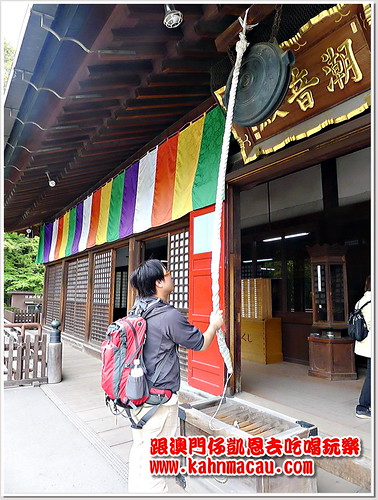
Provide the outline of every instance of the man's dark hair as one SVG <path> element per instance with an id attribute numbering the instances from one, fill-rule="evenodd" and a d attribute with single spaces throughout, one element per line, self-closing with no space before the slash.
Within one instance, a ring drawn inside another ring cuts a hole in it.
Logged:
<path id="1" fill-rule="evenodd" d="M 371 277 L 370 275 L 366 278 L 365 285 L 365 291 L 371 291 Z"/>
<path id="2" fill-rule="evenodd" d="M 133 288 L 137 290 L 140 297 L 148 297 L 156 294 L 156 281 L 164 280 L 164 272 L 162 263 L 156 259 L 150 259 L 139 265 L 133 272 L 130 277 L 130 283 Z"/>

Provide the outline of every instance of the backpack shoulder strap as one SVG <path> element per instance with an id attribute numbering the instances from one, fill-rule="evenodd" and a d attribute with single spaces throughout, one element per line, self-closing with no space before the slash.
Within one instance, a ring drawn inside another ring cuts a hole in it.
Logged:
<path id="1" fill-rule="evenodd" d="M 135 302 L 130 311 L 128 311 L 127 316 L 141 316 L 146 319 L 147 314 L 162 301 L 158 298 L 152 301 L 148 302 L 145 299 L 137 297 L 136 301 Z"/>
<path id="2" fill-rule="evenodd" d="M 143 309 L 142 316 L 143 317 L 146 319 L 149 312 L 151 312 L 151 310 L 158 306 L 159 303 L 161 303 L 161 299 L 157 298 L 156 299 L 148 303 L 144 303 L 146 304 L 146 307 Z"/>
<path id="3" fill-rule="evenodd" d="M 359 308 L 359 309 L 361 312 L 363 308 L 370 303 L 371 303 L 371 300 L 368 301 L 360 307 Z"/>

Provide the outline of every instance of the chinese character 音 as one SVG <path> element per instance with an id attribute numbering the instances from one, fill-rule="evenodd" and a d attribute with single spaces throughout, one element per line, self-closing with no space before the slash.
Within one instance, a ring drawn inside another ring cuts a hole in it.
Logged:
<path id="1" fill-rule="evenodd" d="M 309 88 L 318 84 L 320 80 L 316 77 L 311 78 L 310 81 L 307 77 L 309 72 L 305 69 L 301 70 L 295 67 L 292 70 L 292 79 L 289 88 L 293 94 L 287 99 L 290 104 L 297 101 L 302 111 L 305 111 L 310 108 L 313 108 L 315 104 L 312 92 Z"/>

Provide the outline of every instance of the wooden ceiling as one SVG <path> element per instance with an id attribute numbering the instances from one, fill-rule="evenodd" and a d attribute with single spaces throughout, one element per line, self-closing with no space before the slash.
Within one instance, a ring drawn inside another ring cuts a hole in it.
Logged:
<path id="1" fill-rule="evenodd" d="M 6 231 L 19 230 L 53 219 L 116 171 L 121 169 L 135 153 L 164 131 L 203 103 L 204 108 L 211 106 L 210 69 L 216 62 L 228 56 L 224 48 L 218 51 L 215 39 L 237 21 L 238 16 L 244 13 L 248 5 L 177 5 L 184 17 L 184 23 L 178 28 L 168 29 L 163 24 L 164 6 L 155 4 L 139 4 L 57 5 L 52 13 L 44 14 L 44 6 L 34 4 L 13 80 L 9 90 L 5 107 L 11 108 L 12 91 L 22 93 L 22 103 L 18 112 L 10 111 L 17 117 L 5 142 L 5 174 L 4 191 Z M 33 52 L 36 62 L 33 73 L 26 72 L 20 64 L 27 50 Z M 33 42 L 42 32 L 45 37 L 43 47 L 33 46 Z M 57 184 L 54 188 L 49 187 L 46 171 Z"/>
<path id="2" fill-rule="evenodd" d="M 211 69 L 225 59 L 229 63 L 227 49 L 234 46 L 240 27 L 238 17 L 244 14 L 249 4 L 218 5 L 214 4 L 176 4 L 184 17 L 183 25 L 170 30 L 163 25 L 164 4 L 102 4 L 34 4 L 16 65 L 16 70 L 5 100 L 4 206 L 4 226 L 6 231 L 19 231 L 53 220 L 136 159 L 148 147 L 168 133 L 174 133 L 189 120 L 210 107 L 214 102 L 211 85 Z M 275 4 L 256 4 L 249 10 L 248 23 L 267 21 L 267 31 L 271 31 Z M 49 188 L 46 172 L 57 184 Z"/>

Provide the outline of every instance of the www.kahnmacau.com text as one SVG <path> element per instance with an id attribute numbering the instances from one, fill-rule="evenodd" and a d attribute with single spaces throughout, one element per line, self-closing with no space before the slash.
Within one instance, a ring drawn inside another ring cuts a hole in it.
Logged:
<path id="1" fill-rule="evenodd" d="M 283 474 L 289 476 L 312 476 L 315 472 L 315 465 L 313 459 L 297 460 L 289 459 L 285 460 L 279 465 L 272 459 L 244 460 L 237 460 L 233 459 L 221 460 L 213 459 L 209 457 L 197 460 L 191 457 L 187 457 L 185 466 L 181 464 L 179 459 L 158 459 L 150 461 L 150 470 L 151 474 L 156 475 L 175 476 L 179 473 L 192 476 L 220 475 L 235 476 L 249 475 L 260 476 L 271 476 Z"/>

